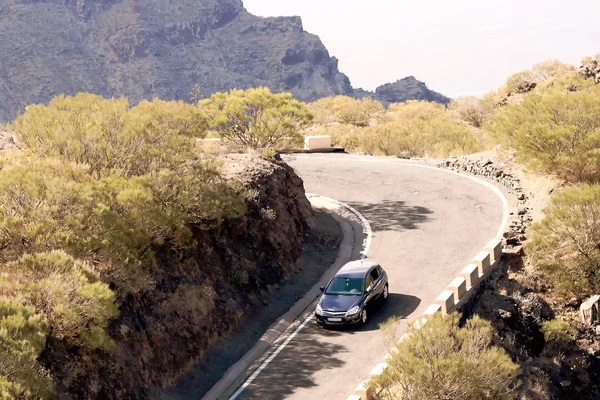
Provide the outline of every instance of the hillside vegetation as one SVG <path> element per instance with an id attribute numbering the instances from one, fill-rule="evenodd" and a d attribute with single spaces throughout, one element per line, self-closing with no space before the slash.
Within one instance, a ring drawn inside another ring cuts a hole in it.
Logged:
<path id="1" fill-rule="evenodd" d="M 310 135 L 330 135 L 334 145 L 340 146 L 351 152 L 362 152 L 373 155 L 412 157 L 444 157 L 468 154 L 482 150 L 485 145 L 485 138 L 479 136 L 478 133 L 457 119 L 453 113 L 441 104 L 424 101 L 408 101 L 404 103 L 393 103 L 386 110 L 377 102 L 371 99 L 358 100 L 342 96 L 331 98 L 325 98 L 310 104 L 309 108 L 315 116 L 315 120 L 318 124 L 310 131 Z"/>
<path id="2" fill-rule="evenodd" d="M 157 290 L 157 275 L 169 274 L 160 265 L 173 258 L 182 264 L 174 270 L 181 270 L 189 261 L 206 255 L 193 256 L 195 250 L 220 236 L 221 225 L 248 212 L 249 207 L 271 224 L 286 226 L 291 238 L 297 238 L 310 216 L 296 216 L 295 208 L 282 213 L 278 208 L 254 210 L 262 200 L 261 192 L 255 193 L 221 174 L 221 162 L 200 151 L 197 140 L 204 137 L 210 125 L 231 132 L 232 141 L 259 137 L 258 147 L 270 145 L 269 139 L 278 135 L 299 135 L 296 125 L 310 117 L 304 106 L 287 95 L 272 95 L 266 88 L 247 92 L 246 103 L 239 103 L 239 91 L 224 95 L 234 111 L 246 107 L 264 112 L 264 120 L 247 123 L 246 130 L 238 130 L 243 122 L 222 120 L 212 112 L 217 98 L 207 100 L 199 107 L 181 102 L 144 101 L 132 108 L 125 99 L 106 99 L 90 94 L 54 98 L 48 105 L 32 105 L 10 125 L 20 148 L 4 152 L 0 156 L 0 329 L 0 399 L 35 399 L 53 397 L 55 383 L 50 370 L 74 374 L 85 373 L 82 355 L 96 352 L 112 358 L 116 343 L 107 330 L 109 321 L 119 318 L 125 321 L 130 316 L 119 316 L 120 307 Z M 269 278 L 269 271 L 254 271 L 238 254 L 231 254 L 223 284 L 251 288 Z M 269 263 L 272 258 L 283 268 L 297 255 L 296 243 L 289 249 L 277 238 L 278 246 L 255 263 Z M 75 352 L 70 356 L 81 365 L 73 370 L 68 363 L 44 365 L 39 361 L 50 342 L 54 351 Z M 211 288 L 205 277 L 218 273 L 202 267 L 198 272 L 189 271 L 187 280 L 199 273 L 203 275 L 206 308 L 217 308 L 214 290 L 234 290 Z M 237 234 L 245 235 L 248 247 L 262 224 L 255 220 L 250 228 L 238 227 L 227 239 L 234 248 Z M 302 185 L 289 177 L 276 179 L 290 189 L 277 188 L 283 198 L 270 200 L 274 204 L 291 195 L 284 190 L 301 190 Z M 221 329 L 242 317 L 242 307 L 220 322 Z M 264 238 L 256 238 L 268 246 L 271 228 L 263 227 Z M 84 386 L 68 389 L 70 377 L 60 382 L 62 390 L 84 390 Z M 204 346 L 215 339 L 198 337 L 198 343 Z M 185 326 L 180 332 L 199 329 L 203 326 Z M 222 268 L 213 254 L 213 269 Z M 284 174 L 290 175 L 286 168 L 277 167 Z M 252 179 L 262 179 L 259 173 Z"/>

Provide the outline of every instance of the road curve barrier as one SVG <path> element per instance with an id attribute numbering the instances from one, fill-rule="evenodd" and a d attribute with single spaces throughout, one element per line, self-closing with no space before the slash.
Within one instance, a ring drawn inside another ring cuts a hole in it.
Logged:
<path id="1" fill-rule="evenodd" d="M 313 150 L 330 148 L 332 142 L 330 136 L 306 136 L 304 142 L 304 150 Z"/>
<path id="2" fill-rule="evenodd" d="M 483 251 L 479 252 L 473 259 L 447 287 L 423 313 L 423 314 L 414 321 L 413 329 L 420 329 L 439 312 L 443 317 L 461 308 L 471 299 L 481 283 L 485 281 L 500 264 L 503 248 L 503 243 L 501 239 L 495 238 L 486 245 Z M 384 357 L 383 362 L 377 365 L 369 374 L 368 378 L 362 381 L 355 389 L 353 395 L 349 396 L 346 400 L 370 400 L 375 397 L 377 389 L 370 384 L 371 379 L 383 373 L 388 367 L 388 361 L 392 358 L 394 353 L 398 351 L 397 347 L 393 347 Z M 403 335 L 398 342 L 399 343 L 411 336 L 410 332 Z"/>

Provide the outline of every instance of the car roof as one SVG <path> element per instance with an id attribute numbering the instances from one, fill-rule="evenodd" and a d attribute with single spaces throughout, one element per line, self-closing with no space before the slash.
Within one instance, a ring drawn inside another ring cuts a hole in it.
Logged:
<path id="1" fill-rule="evenodd" d="M 373 267 L 379 265 L 378 263 L 370 261 L 362 260 L 358 260 L 356 261 L 352 261 L 346 264 L 337 272 L 336 276 L 345 277 L 364 277 L 367 272 Z"/>

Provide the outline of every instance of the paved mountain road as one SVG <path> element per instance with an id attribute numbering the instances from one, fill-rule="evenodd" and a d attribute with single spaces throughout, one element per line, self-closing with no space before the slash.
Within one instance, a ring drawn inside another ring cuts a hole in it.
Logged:
<path id="1" fill-rule="evenodd" d="M 240 395 L 240 399 L 313 399 L 328 400 L 345 399 L 387 352 L 377 325 L 392 316 L 401 316 L 402 320 L 398 327 L 399 335 L 406 326 L 407 321 L 421 313 L 472 258 L 498 233 L 503 221 L 503 204 L 499 196 L 485 186 L 466 178 L 439 170 L 414 166 L 401 160 L 352 155 L 332 155 L 314 154 L 290 156 L 286 158 L 304 181 L 306 191 L 333 198 L 352 206 L 364 215 L 371 225 L 373 235 L 368 257 L 381 263 L 389 274 L 390 300 L 364 327 L 356 329 L 326 330 L 319 328 L 313 320 L 305 326 Z"/>

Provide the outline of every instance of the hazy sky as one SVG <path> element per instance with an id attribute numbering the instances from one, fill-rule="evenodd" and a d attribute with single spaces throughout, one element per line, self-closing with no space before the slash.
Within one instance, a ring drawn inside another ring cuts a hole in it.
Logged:
<path id="1" fill-rule="evenodd" d="M 353 86 L 371 90 L 380 85 L 410 75 L 427 83 L 428 87 L 451 97 L 466 95 L 479 95 L 499 87 L 511 73 L 527 69 L 537 62 L 554 59 L 577 65 L 583 57 L 600 52 L 600 0 L 594 0 L 359 0 L 244 0 L 245 7 L 251 13 L 262 16 L 301 15 L 306 31 L 319 35 L 331 54 L 340 60 L 340 70 L 349 76 Z"/>

